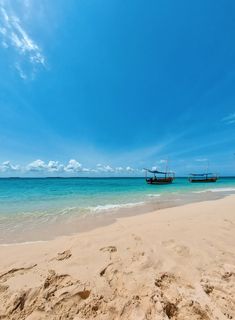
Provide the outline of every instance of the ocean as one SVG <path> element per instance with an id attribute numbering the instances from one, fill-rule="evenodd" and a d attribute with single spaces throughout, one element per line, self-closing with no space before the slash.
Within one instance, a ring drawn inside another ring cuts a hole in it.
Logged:
<path id="1" fill-rule="evenodd" d="M 207 200 L 219 198 L 230 194 L 235 193 L 235 178 L 221 178 L 215 183 L 201 183 L 195 184 L 189 183 L 186 178 L 176 178 L 173 184 L 159 186 L 147 185 L 143 178 L 2 178 L 0 181 L 0 243 L 10 243 L 15 242 L 43 240 L 57 235 L 61 235 L 71 233 L 82 230 L 81 225 L 85 225 L 86 219 L 96 218 L 102 216 L 105 221 L 109 216 L 121 213 L 132 213 L 145 211 L 197 201 Z"/>

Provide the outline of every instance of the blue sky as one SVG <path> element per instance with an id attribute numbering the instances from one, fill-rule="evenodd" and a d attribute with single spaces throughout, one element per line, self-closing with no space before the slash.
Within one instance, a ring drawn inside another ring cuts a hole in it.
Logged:
<path id="1" fill-rule="evenodd" d="M 68 0 L 0 0 L 0 157 L 0 176 L 27 175 L 142 175 L 141 169 L 146 166 L 164 168 L 164 160 L 169 157 L 171 168 L 180 175 L 204 169 L 208 160 L 212 170 L 222 174 L 235 174 L 235 4 L 233 0 L 224 1 L 200 0 L 192 2 L 184 0 L 134 0 Z"/>

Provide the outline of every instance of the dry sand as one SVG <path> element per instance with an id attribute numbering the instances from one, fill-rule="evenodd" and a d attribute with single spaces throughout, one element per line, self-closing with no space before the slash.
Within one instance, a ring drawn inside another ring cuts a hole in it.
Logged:
<path id="1" fill-rule="evenodd" d="M 166 209 L 137 216 L 117 219 L 115 223 L 78 235 L 62 237 L 46 242 L 5 246 L 0 246 L 0 319 L 24 319 L 31 320 L 48 319 L 52 320 L 59 319 L 126 319 L 130 320 L 157 319 L 197 320 L 202 319 L 235 319 L 235 196 L 230 196 L 224 199 L 192 204 L 179 207 Z"/>

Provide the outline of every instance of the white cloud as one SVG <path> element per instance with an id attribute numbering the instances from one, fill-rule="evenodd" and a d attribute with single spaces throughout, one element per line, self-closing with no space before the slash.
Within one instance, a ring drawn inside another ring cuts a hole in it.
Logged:
<path id="1" fill-rule="evenodd" d="M 20 170 L 20 166 L 18 165 L 14 165 L 10 163 L 12 162 L 8 161 L 3 162 L 0 166 L 0 170 L 1 172 L 16 171 Z"/>
<path id="2" fill-rule="evenodd" d="M 115 170 L 109 165 L 107 165 L 97 164 L 97 171 L 104 172 L 114 172 Z"/>
<path id="3" fill-rule="evenodd" d="M 83 168 L 82 171 L 84 172 L 88 172 L 86 173 L 92 172 L 92 169 L 87 168 Z"/>
<path id="4" fill-rule="evenodd" d="M 82 171 L 82 165 L 77 161 L 73 159 L 71 159 L 68 164 L 68 165 L 64 167 L 64 170 L 67 172 L 78 172 Z"/>
<path id="5" fill-rule="evenodd" d="M 26 166 L 26 171 L 29 171 L 34 172 L 32 171 L 41 172 L 46 172 L 50 173 L 54 172 L 69 173 L 73 173 L 77 172 L 86 171 L 86 172 L 90 169 L 83 169 L 81 164 L 77 161 L 73 159 L 69 160 L 68 164 L 67 165 L 61 164 L 61 163 L 57 161 L 51 160 L 47 163 L 39 159 L 34 161 Z"/>
<path id="6" fill-rule="evenodd" d="M 57 161 L 50 160 L 47 164 L 43 161 L 39 159 L 32 162 L 26 166 L 26 171 L 35 172 L 63 172 L 64 170 L 64 165 L 61 164 Z"/>
<path id="7" fill-rule="evenodd" d="M 222 121 L 226 123 L 227 124 L 234 124 L 235 122 L 235 113 L 232 113 L 222 119 Z"/>
<path id="8" fill-rule="evenodd" d="M 132 168 L 133 167 L 128 166 L 125 168 L 127 172 L 134 172 L 136 170 Z"/>
<path id="9" fill-rule="evenodd" d="M 12 64 L 18 72 L 20 76 L 24 80 L 29 77 L 32 78 L 39 67 L 45 67 L 45 58 L 40 47 L 29 35 L 23 27 L 23 23 L 17 15 L 12 10 L 5 1 L 0 1 L 0 42 L 3 48 L 7 49 L 12 48 L 16 54 L 16 61 Z M 21 6 L 27 6 L 23 1 Z M 31 68 L 28 67 L 31 66 Z"/>
<path id="10" fill-rule="evenodd" d="M 96 164 L 96 169 L 92 169 L 94 173 L 95 172 L 110 173 L 118 174 L 125 173 L 135 173 L 142 172 L 141 170 L 137 169 L 135 169 L 129 166 L 125 167 L 123 167 L 119 166 L 114 168 L 109 165 Z"/>
<path id="11" fill-rule="evenodd" d="M 27 75 L 26 74 L 22 69 L 19 63 L 15 63 L 15 68 L 18 72 L 20 76 L 23 80 L 26 80 L 27 79 Z"/>
<path id="12" fill-rule="evenodd" d="M 43 161 L 39 159 L 32 162 L 33 163 L 28 164 L 26 168 L 27 168 L 27 171 L 42 171 L 46 169 L 47 167 L 46 163 Z"/>
<path id="13" fill-rule="evenodd" d="M 61 164 L 57 161 L 50 160 L 48 163 L 47 168 L 49 172 L 62 172 L 64 169 L 64 165 Z"/>
<path id="14" fill-rule="evenodd" d="M 114 172 L 114 169 L 110 166 L 108 165 L 104 167 L 107 172 Z"/>
<path id="15" fill-rule="evenodd" d="M 0 32 L 4 37 L 6 35 L 7 31 L 7 29 L 3 27 L 0 27 Z"/>

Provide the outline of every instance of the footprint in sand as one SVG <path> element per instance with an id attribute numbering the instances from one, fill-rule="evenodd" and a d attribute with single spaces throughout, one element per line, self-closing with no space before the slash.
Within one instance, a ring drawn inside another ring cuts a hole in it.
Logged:
<path id="1" fill-rule="evenodd" d="M 173 249 L 177 254 L 183 257 L 189 257 L 190 255 L 190 251 L 188 247 L 183 245 L 176 245 Z"/>
<path id="2" fill-rule="evenodd" d="M 2 293 L 6 291 L 7 289 L 8 291 L 9 286 L 7 285 L 1 285 L 0 283 L 0 293 Z"/>
<path id="3" fill-rule="evenodd" d="M 224 223 L 225 222 L 231 225 L 234 225 L 234 222 L 230 221 L 232 220 L 224 219 Z"/>
<path id="4" fill-rule="evenodd" d="M 117 252 L 117 248 L 114 246 L 108 246 L 106 247 L 100 248 L 100 251 L 105 252 L 114 253 L 112 252 Z"/>
<path id="5" fill-rule="evenodd" d="M 69 259 L 72 255 L 71 251 L 69 250 L 65 250 L 65 251 L 57 253 L 57 256 L 52 258 L 53 259 L 48 260 L 51 261 L 55 261 L 53 260 L 61 261 Z"/>
<path id="6" fill-rule="evenodd" d="M 230 264 L 224 264 L 223 267 L 222 275 L 222 279 L 227 280 L 228 280 L 233 276 L 235 276 L 235 266 Z"/>
<path id="7" fill-rule="evenodd" d="M 134 252 L 134 255 L 133 253 L 131 260 L 132 258 L 132 262 L 134 262 L 138 261 L 144 257 L 145 256 L 145 252 Z"/>
<path id="8" fill-rule="evenodd" d="M 161 288 L 161 289 L 169 287 L 172 283 L 176 283 L 177 279 L 176 279 L 175 275 L 170 273 L 164 272 L 165 273 L 160 273 L 160 274 L 157 278 L 156 276 L 155 282 L 155 286 Z"/>
<path id="9" fill-rule="evenodd" d="M 222 275 L 222 279 L 227 281 L 232 277 L 233 273 L 234 272 L 227 271 Z"/>
<path id="10" fill-rule="evenodd" d="M 170 240 L 163 241 L 162 244 L 163 246 L 172 250 L 180 256 L 185 257 L 189 257 L 190 255 L 190 250 L 187 246 L 183 245 L 177 245 L 173 239 L 168 239 Z"/>
<path id="11" fill-rule="evenodd" d="M 72 256 L 72 254 L 70 250 L 66 250 L 62 252 L 57 254 L 56 260 L 60 261 L 68 259 Z"/>
<path id="12" fill-rule="evenodd" d="M 172 239 L 168 239 L 170 240 L 162 241 L 162 245 L 165 247 L 172 247 L 175 243 L 176 242 Z"/>
<path id="13" fill-rule="evenodd" d="M 135 241 L 140 242 L 142 242 L 142 238 L 139 236 L 135 234 L 132 234 L 132 238 L 133 237 Z"/>
<path id="14" fill-rule="evenodd" d="M 213 292 L 214 288 L 214 286 L 210 284 L 210 283 L 208 279 L 201 279 L 201 285 L 204 291 L 207 295 L 209 295 Z"/>
<path id="15" fill-rule="evenodd" d="M 101 277 L 104 276 L 109 266 L 110 266 L 114 263 L 109 263 L 106 267 L 101 270 L 99 274 L 100 274 Z"/>
<path id="16" fill-rule="evenodd" d="M 8 271 L 1 274 L 0 275 L 0 280 L 2 280 L 4 282 L 11 277 L 12 277 L 17 273 L 22 273 L 22 274 L 26 271 L 28 271 L 32 269 L 38 265 L 36 264 L 32 264 L 34 265 L 31 265 L 27 267 L 15 268 L 8 270 Z"/>

